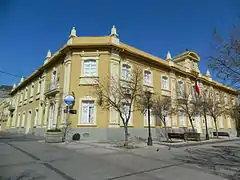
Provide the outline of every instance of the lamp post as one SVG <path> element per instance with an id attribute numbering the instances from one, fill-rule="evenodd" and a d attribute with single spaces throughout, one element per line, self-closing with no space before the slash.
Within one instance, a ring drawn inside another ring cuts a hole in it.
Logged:
<path id="1" fill-rule="evenodd" d="M 147 91 L 145 92 L 146 94 L 147 102 L 147 106 L 148 120 L 148 139 L 147 144 L 148 146 L 152 146 L 152 141 L 151 132 L 150 121 L 151 115 L 150 115 L 151 101 L 150 103 L 151 96 L 151 92 Z"/>

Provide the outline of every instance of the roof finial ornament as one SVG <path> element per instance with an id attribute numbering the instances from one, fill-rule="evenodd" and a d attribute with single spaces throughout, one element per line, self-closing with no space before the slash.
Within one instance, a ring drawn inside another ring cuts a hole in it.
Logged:
<path id="1" fill-rule="evenodd" d="M 23 82 L 24 81 L 24 77 L 22 76 L 20 80 L 20 82 Z"/>
<path id="2" fill-rule="evenodd" d="M 44 63 L 45 65 L 51 57 L 51 53 L 50 49 L 49 49 L 46 56 Z"/>
<path id="3" fill-rule="evenodd" d="M 117 30 L 114 24 L 113 27 L 112 27 L 110 36 L 113 36 L 118 37 Z"/>
<path id="4" fill-rule="evenodd" d="M 211 77 L 211 75 L 209 69 L 207 69 L 206 74 L 207 77 Z"/>
<path id="5" fill-rule="evenodd" d="M 166 60 L 168 60 L 172 59 L 170 51 L 168 51 L 166 57 L 167 55 Z"/>
<path id="6" fill-rule="evenodd" d="M 47 54 L 46 58 L 50 58 L 51 57 L 51 53 L 50 48 L 47 53 Z"/>
<path id="7" fill-rule="evenodd" d="M 76 37 L 77 37 L 76 32 L 76 30 L 74 26 L 71 31 L 71 33 L 69 37 L 69 38 Z"/>

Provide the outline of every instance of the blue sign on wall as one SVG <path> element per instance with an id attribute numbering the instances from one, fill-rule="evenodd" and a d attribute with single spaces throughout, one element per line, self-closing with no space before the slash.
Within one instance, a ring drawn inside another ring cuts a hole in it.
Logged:
<path id="1" fill-rule="evenodd" d="M 74 103 L 75 102 L 75 98 L 71 95 L 67 95 L 66 97 L 65 95 L 64 102 L 68 105 L 70 105 Z"/>

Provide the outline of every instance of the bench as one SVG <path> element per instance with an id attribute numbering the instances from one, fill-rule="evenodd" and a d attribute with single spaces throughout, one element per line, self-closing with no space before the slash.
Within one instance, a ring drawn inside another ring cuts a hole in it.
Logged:
<path id="1" fill-rule="evenodd" d="M 169 140 L 170 139 L 174 138 L 179 139 L 184 139 L 184 133 L 168 133 Z"/>
<path id="2" fill-rule="evenodd" d="M 189 140 L 193 140 L 200 141 L 201 140 L 200 135 L 200 133 L 192 132 L 185 132 L 184 135 L 184 139 L 185 141 Z"/>
<path id="3" fill-rule="evenodd" d="M 225 136 L 230 137 L 229 133 L 227 132 L 218 132 L 218 136 Z M 216 136 L 217 136 L 217 132 L 213 132 L 213 135 Z"/>

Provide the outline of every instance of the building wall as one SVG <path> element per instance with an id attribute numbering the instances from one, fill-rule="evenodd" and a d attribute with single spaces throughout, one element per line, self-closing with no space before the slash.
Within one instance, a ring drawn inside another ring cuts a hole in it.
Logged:
<path id="1" fill-rule="evenodd" d="M 74 92 L 76 101 L 73 109 L 77 110 L 77 114 L 72 114 L 67 118 L 71 123 L 72 132 L 80 132 L 82 136 L 87 139 L 115 139 L 122 138 L 123 133 L 120 119 L 117 113 L 112 110 L 103 110 L 97 103 L 96 95 L 94 93 L 94 85 L 96 79 L 105 80 L 111 76 L 115 76 L 121 78 L 121 70 L 122 64 L 126 63 L 133 67 L 141 66 L 143 70 L 149 70 L 152 74 L 152 85 L 148 87 L 155 93 L 164 96 L 170 96 L 173 100 L 177 97 L 178 91 L 178 81 L 182 81 L 185 92 L 195 83 L 195 75 L 188 76 L 185 72 L 190 72 L 191 59 L 187 59 L 179 64 L 175 64 L 176 67 L 182 69 L 182 71 L 176 71 L 168 66 L 161 64 L 153 63 L 146 58 L 138 57 L 120 50 L 105 46 L 107 47 L 90 48 L 88 47 L 76 48 L 72 50 L 66 49 L 62 55 L 57 56 L 53 55 L 44 66 L 38 74 L 26 83 L 19 88 L 12 93 L 12 99 L 15 109 L 9 123 L 13 131 L 16 127 L 18 132 L 26 133 L 32 133 L 43 136 L 46 129 L 56 127 L 63 127 L 66 123 L 67 116 L 64 112 L 66 106 L 63 100 L 65 96 Z M 147 127 L 144 123 L 144 115 L 138 111 L 134 111 L 132 117 L 132 123 L 129 128 L 130 131 L 133 136 L 146 137 Z M 232 103 L 232 97 L 237 103 L 237 96 L 218 85 L 211 85 L 211 79 L 206 77 L 203 82 L 202 87 L 209 89 L 213 88 L 213 92 L 218 92 L 221 98 L 221 102 L 224 104 Z M 81 124 L 82 110 L 82 100 L 93 100 L 95 104 L 95 119 L 93 124 Z M 92 77 L 83 77 L 83 61 L 94 58 L 97 62 L 97 75 Z M 183 131 L 183 128 L 192 128 L 186 116 L 185 117 L 185 125 L 181 124 L 178 115 L 169 118 L 168 127 L 172 127 L 176 131 Z M 231 127 L 223 115 L 223 125 L 220 130 L 232 131 L 234 128 L 234 122 L 231 118 Z M 199 117 L 193 124 L 200 132 L 204 132 L 205 123 L 203 119 Z M 56 121 L 54 125 L 50 127 L 49 120 L 50 106 L 52 103 L 55 107 L 54 116 Z M 56 69 L 57 85 L 55 89 L 48 89 L 52 82 L 52 74 Z M 157 138 L 163 132 L 158 129 L 162 127 L 156 126 L 154 122 L 152 126 L 154 134 Z M 168 88 L 163 90 L 162 86 L 162 76 L 168 77 Z M 38 107 L 39 113 L 37 125 L 34 124 L 35 111 Z M 17 120 L 19 113 L 21 118 L 20 127 L 17 127 Z M 39 79 L 42 83 L 41 93 L 38 93 Z M 34 86 L 34 90 L 32 98 L 30 94 L 32 84 Z M 25 111 L 25 122 L 22 127 L 22 118 Z M 106 41 L 106 37 L 97 39 L 98 44 L 102 40 Z M 24 94 L 28 87 L 28 94 L 24 100 Z M 23 100 L 20 102 L 20 97 L 23 91 Z M 226 103 L 223 96 L 228 96 Z M 31 118 L 27 119 L 28 115 L 30 115 L 29 110 L 31 113 Z M 77 39 L 72 42 L 81 43 Z M 166 59 L 165 64 L 171 64 Z M 210 129 L 215 127 L 212 121 L 212 124 Z M 89 43 L 94 41 L 88 40 Z"/>

